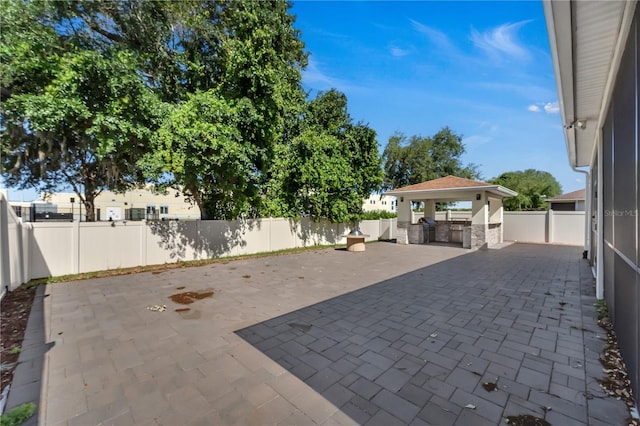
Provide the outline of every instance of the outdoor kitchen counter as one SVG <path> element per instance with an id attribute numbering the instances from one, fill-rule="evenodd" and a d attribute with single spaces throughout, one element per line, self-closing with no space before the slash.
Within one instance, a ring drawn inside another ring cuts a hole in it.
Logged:
<path id="1" fill-rule="evenodd" d="M 463 243 L 463 228 L 472 226 L 470 221 L 453 220 L 455 221 L 436 221 L 435 242 L 444 242 Z"/>

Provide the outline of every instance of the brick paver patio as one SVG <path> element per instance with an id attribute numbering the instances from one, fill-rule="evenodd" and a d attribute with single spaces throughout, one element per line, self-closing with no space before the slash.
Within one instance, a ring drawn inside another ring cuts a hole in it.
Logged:
<path id="1" fill-rule="evenodd" d="M 52 285 L 40 290 L 30 325 L 8 406 L 39 398 L 39 423 L 50 425 L 126 424 L 163 425 L 210 424 L 423 424 L 498 425 L 506 416 L 528 414 L 543 417 L 553 425 L 590 424 L 622 424 L 628 415 L 623 402 L 606 397 L 595 380 L 603 376 L 598 357 L 604 344 L 604 333 L 596 324 L 591 275 L 578 247 L 515 244 L 499 250 L 470 251 L 443 246 L 408 246 L 380 243 L 370 244 L 363 254 L 331 249 L 288 255 L 235 261 L 197 267 Z M 182 306 L 168 298 L 183 291 L 203 292 L 213 290 L 213 296 Z M 164 313 L 146 309 L 152 305 L 167 305 Z"/>

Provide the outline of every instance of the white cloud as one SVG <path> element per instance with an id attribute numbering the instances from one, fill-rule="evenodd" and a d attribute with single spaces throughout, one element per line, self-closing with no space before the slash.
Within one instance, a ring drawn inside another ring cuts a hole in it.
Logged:
<path id="1" fill-rule="evenodd" d="M 464 137 L 463 141 L 462 141 L 464 145 L 483 145 L 493 140 L 493 138 L 489 136 L 477 135 L 470 135 L 472 136 Z"/>
<path id="2" fill-rule="evenodd" d="M 454 47 L 447 35 L 442 32 L 412 19 L 410 21 L 415 30 L 427 36 L 433 44 L 442 49 L 450 50 L 454 48 Z"/>
<path id="3" fill-rule="evenodd" d="M 319 86 L 320 89 L 324 89 L 337 86 L 338 81 L 332 78 L 324 73 L 320 70 L 317 62 L 310 57 L 308 61 L 308 65 L 303 74 L 303 80 L 308 84 L 312 85 Z"/>
<path id="4" fill-rule="evenodd" d="M 543 110 L 548 114 L 558 114 L 560 109 L 557 101 L 555 102 L 537 102 L 539 103 L 529 105 L 527 109 L 532 112 L 540 112 Z"/>
<path id="5" fill-rule="evenodd" d="M 391 47 L 390 50 L 391 54 L 396 57 L 402 57 L 407 55 L 411 52 L 409 50 L 403 49 L 396 47 Z"/>
<path id="6" fill-rule="evenodd" d="M 560 109 L 557 101 L 555 102 L 544 103 L 544 109 L 546 113 L 551 114 L 555 114 L 559 113 Z"/>
<path id="7" fill-rule="evenodd" d="M 503 55 L 520 59 L 529 59 L 530 55 L 527 49 L 521 45 L 517 39 L 517 33 L 520 28 L 531 21 L 527 20 L 514 23 L 504 24 L 489 30 L 481 33 L 472 28 L 471 37 L 472 42 L 478 47 L 484 50 L 492 56 L 499 56 Z"/>

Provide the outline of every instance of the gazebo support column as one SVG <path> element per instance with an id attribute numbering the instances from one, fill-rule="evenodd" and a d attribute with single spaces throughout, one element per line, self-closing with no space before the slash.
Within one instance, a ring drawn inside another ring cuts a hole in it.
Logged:
<path id="1" fill-rule="evenodd" d="M 424 217 L 427 218 L 433 218 L 435 221 L 436 211 L 436 204 L 435 200 L 431 199 L 426 199 L 428 200 L 424 200 Z"/>
<path id="2" fill-rule="evenodd" d="M 489 229 L 489 215 L 487 201 L 487 197 L 485 192 L 478 192 L 472 201 L 471 241 L 471 249 L 480 248 L 487 248 L 487 240 Z"/>
<path id="3" fill-rule="evenodd" d="M 402 196 L 398 196 L 397 211 L 397 227 L 398 231 L 396 243 L 401 244 L 409 244 L 408 235 L 408 228 L 412 221 L 411 202 L 410 200 L 405 198 Z"/>

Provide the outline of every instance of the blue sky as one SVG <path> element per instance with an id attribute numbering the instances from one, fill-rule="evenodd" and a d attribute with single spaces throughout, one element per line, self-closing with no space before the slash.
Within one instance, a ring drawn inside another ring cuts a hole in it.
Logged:
<path id="1" fill-rule="evenodd" d="M 548 171 L 560 182 L 565 193 L 584 187 L 584 176 L 572 171 L 568 164 L 542 2 L 528 1 L 462 2 L 458 1 L 366 2 L 358 1 L 342 2 L 296 1 L 291 11 L 297 17 L 295 26 L 302 31 L 302 38 L 310 55 L 308 67 L 303 75 L 304 86 L 314 96 L 319 91 L 335 88 L 347 94 L 352 119 L 367 123 L 377 131 L 381 154 L 390 136 L 397 132 L 430 136 L 446 125 L 462 136 L 466 149 L 463 161 L 479 164 L 483 178 L 488 180 L 504 172 L 532 168 Z"/>
<path id="2" fill-rule="evenodd" d="M 532 168 L 548 171 L 560 182 L 565 193 L 584 187 L 584 176 L 572 171 L 568 165 L 545 21 L 541 1 L 497 1 L 493 2 L 429 1 L 394 2 L 390 1 L 297 1 L 290 12 L 297 16 L 295 25 L 301 32 L 309 55 L 309 65 L 303 74 L 303 85 L 314 97 L 319 91 L 335 88 L 347 95 L 352 119 L 367 123 L 377 131 L 381 154 L 390 136 L 399 131 L 409 136 L 415 134 L 430 136 L 446 125 L 462 136 L 466 149 L 462 161 L 479 164 L 483 179 L 488 180 L 504 172 Z M 33 200 L 36 191 L 9 191 L 10 200 Z"/>

